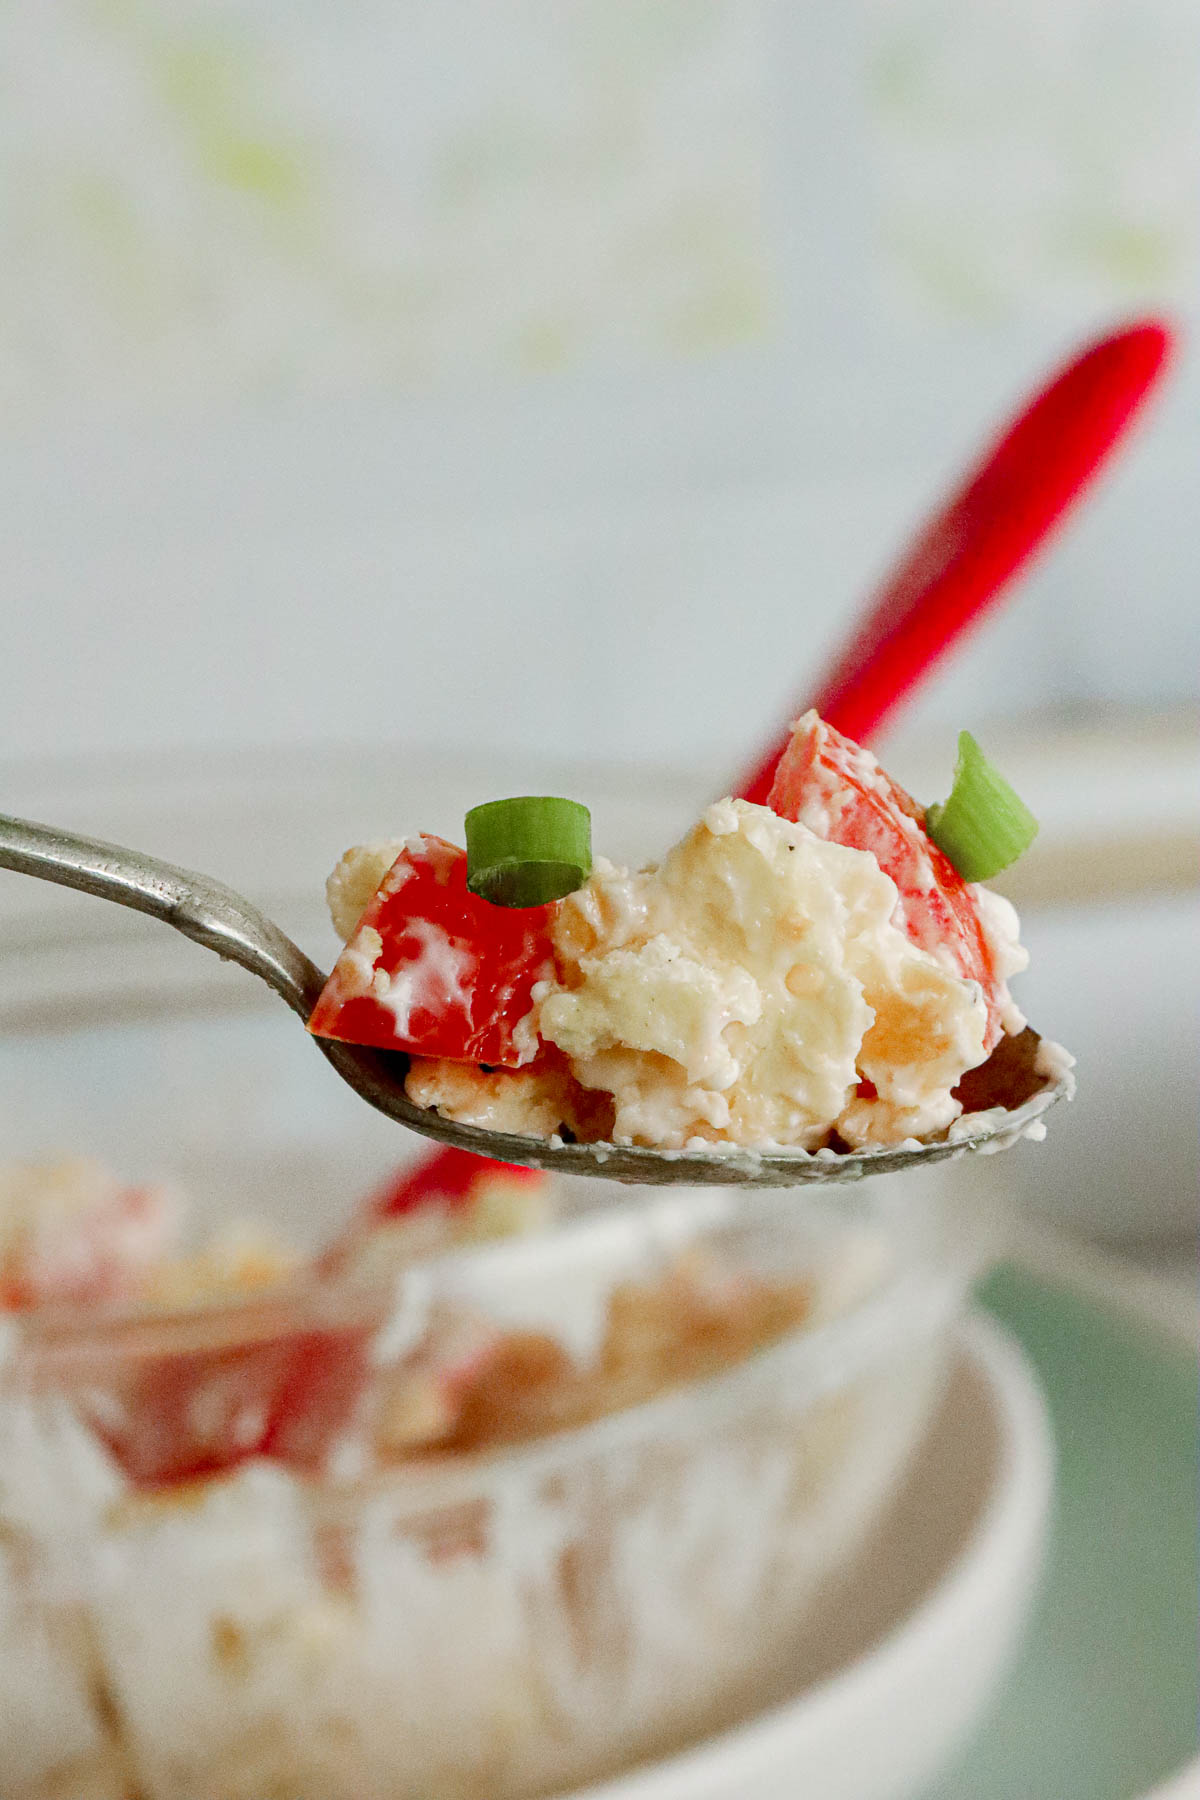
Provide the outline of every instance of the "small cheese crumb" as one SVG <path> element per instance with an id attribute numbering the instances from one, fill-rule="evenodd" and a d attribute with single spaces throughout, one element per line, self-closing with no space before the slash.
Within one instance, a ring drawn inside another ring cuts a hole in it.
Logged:
<path id="1" fill-rule="evenodd" d="M 335 930 L 345 943 L 353 936 L 359 920 L 383 879 L 405 847 L 405 839 L 380 841 L 353 847 L 346 851 L 327 879 L 326 898 Z"/>

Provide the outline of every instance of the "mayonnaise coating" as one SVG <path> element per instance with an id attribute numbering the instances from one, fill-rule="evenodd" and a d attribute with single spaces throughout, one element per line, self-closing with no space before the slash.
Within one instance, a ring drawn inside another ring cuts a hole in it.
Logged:
<path id="1" fill-rule="evenodd" d="M 946 969 L 895 926 L 896 888 L 870 854 L 827 842 L 763 807 L 725 799 L 713 806 L 659 867 L 631 873 L 600 861 L 587 885 L 562 903 L 553 928 L 559 979 L 535 991 L 540 1035 L 563 1051 L 578 1082 L 613 1095 L 615 1139 L 679 1149 L 696 1140 L 816 1148 L 835 1130 L 852 1146 L 923 1135 L 948 1125 L 960 1110 L 950 1091 L 965 1070 L 982 1060 L 987 1008 L 977 986 Z"/>

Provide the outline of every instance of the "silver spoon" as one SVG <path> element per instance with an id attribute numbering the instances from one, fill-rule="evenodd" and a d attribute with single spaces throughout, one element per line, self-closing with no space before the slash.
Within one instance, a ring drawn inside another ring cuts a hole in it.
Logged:
<path id="1" fill-rule="evenodd" d="M 413 1103 L 405 1093 L 406 1055 L 313 1038 L 336 1072 L 370 1105 L 426 1137 L 507 1162 L 637 1184 L 784 1186 L 849 1181 L 955 1157 L 969 1150 L 1006 1148 L 1069 1090 L 1070 1076 L 1030 1073 L 1012 1108 L 964 1118 L 945 1140 L 858 1153 L 728 1150 L 674 1151 L 601 1143 L 570 1143 L 492 1131 L 452 1121 Z M 261 979 L 306 1023 L 327 978 L 298 946 L 252 904 L 219 881 L 134 851 L 37 823 L 0 815 L 0 867 L 47 880 L 148 914 Z"/>

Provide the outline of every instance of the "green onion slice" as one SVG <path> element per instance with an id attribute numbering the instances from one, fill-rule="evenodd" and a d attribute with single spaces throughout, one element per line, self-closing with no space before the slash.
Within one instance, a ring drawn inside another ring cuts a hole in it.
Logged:
<path id="1" fill-rule="evenodd" d="M 946 801 L 929 806 L 925 813 L 925 829 L 932 840 L 942 849 L 966 881 L 986 881 L 1014 862 L 1031 844 L 1039 831 L 1037 821 L 999 771 L 991 764 L 973 737 L 965 730 L 959 734 L 958 753 L 952 790 Z"/>
<path id="2" fill-rule="evenodd" d="M 465 814 L 469 890 L 494 904 L 513 908 L 542 905 L 573 892 L 583 884 L 591 870 L 591 822 L 587 806 L 559 797 L 523 796 L 483 803 Z"/>

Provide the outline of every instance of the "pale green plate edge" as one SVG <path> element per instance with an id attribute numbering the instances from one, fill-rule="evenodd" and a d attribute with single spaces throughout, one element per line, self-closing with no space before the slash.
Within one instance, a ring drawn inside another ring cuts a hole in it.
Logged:
<path id="1" fill-rule="evenodd" d="M 986 1309 L 1019 1339 L 1036 1370 L 1050 1407 L 1058 1450 L 1058 1487 L 1045 1580 L 1025 1645 L 998 1701 L 967 1749 L 921 1800 L 1133 1800 L 1167 1781 L 1197 1755 L 1198 1479 L 1200 1444 L 1194 1310 L 1168 1285 L 1122 1274 L 1117 1264 L 1046 1252 L 1042 1245 L 992 1271 L 977 1295 Z"/>

